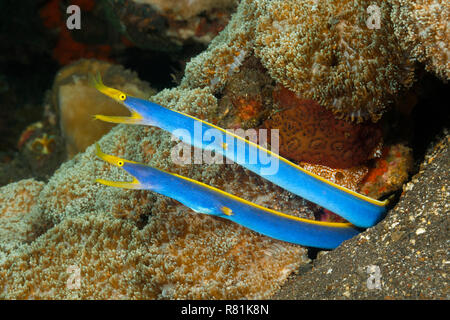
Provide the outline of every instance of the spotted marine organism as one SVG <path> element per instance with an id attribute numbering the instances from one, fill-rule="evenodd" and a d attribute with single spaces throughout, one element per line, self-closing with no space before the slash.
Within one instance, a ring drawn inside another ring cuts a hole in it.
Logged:
<path id="1" fill-rule="evenodd" d="M 130 117 L 95 115 L 96 119 L 110 122 L 156 126 L 175 135 L 179 135 L 179 129 L 186 130 L 192 139 L 184 139 L 186 143 L 198 148 L 214 151 L 287 190 L 336 213 L 343 217 L 357 227 L 369 227 L 381 220 L 386 209 L 387 201 L 379 201 L 362 195 L 324 179 L 302 168 L 272 152 L 254 143 L 212 124 L 184 113 L 168 109 L 152 102 L 129 96 L 118 90 L 105 86 L 102 82 L 99 76 L 92 83 L 101 92 L 127 107 L 131 113 Z M 103 159 L 120 166 L 134 177 L 132 184 L 119 182 L 98 181 L 108 185 L 120 187 L 133 187 L 153 190 L 178 200 L 197 212 L 220 215 L 257 231 L 275 238 L 304 245 L 329 248 L 336 247 L 339 243 L 357 233 L 351 225 L 319 225 L 313 221 L 300 220 L 278 212 L 255 205 L 237 197 L 188 178 L 165 172 L 130 161 L 103 154 L 98 149 L 97 154 Z M 287 235 L 293 232 L 298 236 Z M 254 160 L 251 155 L 258 155 Z M 321 233 L 325 238 L 320 238 Z"/>

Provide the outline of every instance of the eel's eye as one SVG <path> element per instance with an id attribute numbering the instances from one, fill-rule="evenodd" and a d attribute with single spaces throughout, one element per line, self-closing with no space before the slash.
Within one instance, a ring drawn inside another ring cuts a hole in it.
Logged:
<path id="1" fill-rule="evenodd" d="M 117 163 L 118 166 L 121 167 L 125 164 L 124 163 L 122 160 L 119 160 Z"/>
<path id="2" fill-rule="evenodd" d="M 119 100 L 124 101 L 126 99 L 126 95 L 122 93 L 119 95 Z"/>

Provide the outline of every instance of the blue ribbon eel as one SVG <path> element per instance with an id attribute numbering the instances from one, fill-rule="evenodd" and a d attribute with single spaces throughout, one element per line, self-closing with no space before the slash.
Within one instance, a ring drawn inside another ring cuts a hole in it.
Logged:
<path id="1" fill-rule="evenodd" d="M 295 194 L 319 205 L 339 215 L 358 227 L 365 228 L 373 226 L 384 217 L 388 200 L 381 201 L 368 197 L 336 184 L 308 171 L 261 146 L 224 129 L 202 120 L 181 112 L 169 109 L 152 102 L 127 95 L 119 90 L 105 86 L 98 75 L 97 79 L 92 79 L 94 86 L 101 92 L 125 106 L 132 114 L 128 117 L 96 115 L 94 118 L 109 122 L 146 125 L 158 127 L 169 132 L 195 147 L 208 150 L 213 150 L 277 185 Z M 183 133 L 180 137 L 180 132 L 188 133 L 188 140 Z M 253 155 L 257 155 L 256 159 Z"/>
<path id="2" fill-rule="evenodd" d="M 305 246 L 329 249 L 334 249 L 344 241 L 351 238 L 361 231 L 349 223 L 334 223 L 317 221 L 296 217 L 263 207 L 198 181 L 136 162 L 103 153 L 97 143 L 96 148 L 97 156 L 107 162 L 121 168 L 134 177 L 131 182 L 110 181 L 101 179 L 95 181 L 109 186 L 133 189 L 141 189 L 150 190 L 177 200 L 186 206 L 197 212 L 221 217 L 232 221 L 264 235 L 280 240 Z"/>

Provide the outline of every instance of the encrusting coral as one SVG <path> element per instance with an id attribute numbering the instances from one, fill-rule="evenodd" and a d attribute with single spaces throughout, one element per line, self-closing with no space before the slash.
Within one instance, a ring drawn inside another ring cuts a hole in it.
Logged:
<path id="1" fill-rule="evenodd" d="M 16 249 L 20 245 L 34 240 L 38 233 L 37 222 L 40 218 L 39 211 L 35 210 L 39 195 L 44 186 L 43 182 L 36 181 L 33 179 L 25 179 L 5 186 L 0 189 L 0 263 L 7 256 L 5 255 Z"/>
<path id="2" fill-rule="evenodd" d="M 274 128 L 279 130 L 280 154 L 296 162 L 303 161 L 316 164 L 324 165 L 335 168 L 347 168 L 364 164 L 374 153 L 382 141 L 382 134 L 380 126 L 369 121 L 357 124 L 335 118 L 332 112 L 322 107 L 313 100 L 299 98 L 291 91 L 282 87 L 274 90 L 274 102 L 280 111 L 264 122 L 263 127 L 269 129 Z"/>
<path id="3" fill-rule="evenodd" d="M 446 0 L 390 0 L 392 7 L 391 19 L 394 25 L 394 30 L 399 42 L 406 51 L 414 58 L 421 62 L 425 63 L 427 70 L 435 72 L 438 76 L 444 80 L 450 79 L 450 3 Z"/>

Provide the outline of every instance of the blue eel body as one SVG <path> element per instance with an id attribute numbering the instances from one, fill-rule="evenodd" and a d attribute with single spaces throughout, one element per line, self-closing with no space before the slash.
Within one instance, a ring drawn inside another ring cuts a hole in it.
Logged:
<path id="1" fill-rule="evenodd" d="M 99 91 L 121 103 L 131 111 L 131 117 L 121 117 L 97 115 L 97 119 L 110 122 L 155 126 L 171 133 L 194 147 L 214 151 L 287 190 L 319 205 L 343 217 L 357 227 L 366 228 L 374 225 L 384 217 L 387 201 L 379 201 L 365 196 L 331 182 L 300 167 L 286 159 L 254 143 L 212 124 L 184 113 L 172 110 L 152 102 L 126 95 L 115 89 L 104 86 L 100 79 L 93 83 Z M 219 215 L 273 238 L 304 245 L 325 248 L 333 248 L 358 233 L 358 229 L 350 224 L 337 224 L 313 221 L 293 217 L 261 207 L 194 180 L 122 159 L 122 168 L 135 177 L 142 187 L 160 193 L 177 200 L 196 211 L 209 214 Z M 276 163 L 276 171 L 269 168 Z M 224 215 L 223 210 L 234 213 Z M 257 158 L 249 156 L 257 154 Z"/>
<path id="2" fill-rule="evenodd" d="M 97 182 L 107 185 L 133 189 L 141 189 L 150 190 L 174 199 L 197 212 L 225 218 L 260 233 L 276 239 L 306 246 L 330 249 L 335 248 L 344 241 L 350 239 L 361 231 L 349 223 L 333 223 L 310 220 L 296 217 L 263 207 L 195 180 L 135 162 L 104 154 L 97 144 L 97 156 L 102 159 L 121 168 L 134 177 L 133 182 L 116 182 L 97 179 Z"/>

